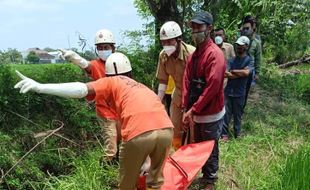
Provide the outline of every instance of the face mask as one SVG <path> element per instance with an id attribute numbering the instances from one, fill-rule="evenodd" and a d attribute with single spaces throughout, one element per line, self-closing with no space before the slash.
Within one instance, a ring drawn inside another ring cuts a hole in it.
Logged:
<path id="1" fill-rule="evenodd" d="M 223 38 L 220 36 L 216 36 L 215 39 L 214 39 L 216 44 L 219 45 L 223 43 Z"/>
<path id="2" fill-rule="evenodd" d="M 176 47 L 171 45 L 167 46 L 163 46 L 164 50 L 168 56 L 169 56 L 175 52 L 176 51 Z"/>
<path id="3" fill-rule="evenodd" d="M 248 29 L 246 30 L 242 30 L 241 34 L 244 36 L 247 36 L 248 37 L 252 35 L 253 34 L 253 30 L 252 29 Z"/>
<path id="4" fill-rule="evenodd" d="M 106 61 L 108 57 L 112 54 L 112 50 L 98 50 L 98 57 L 104 61 Z"/>
<path id="5" fill-rule="evenodd" d="M 195 44 L 198 45 L 205 41 L 206 37 L 205 31 L 201 32 L 194 33 L 192 34 L 192 38 Z"/>

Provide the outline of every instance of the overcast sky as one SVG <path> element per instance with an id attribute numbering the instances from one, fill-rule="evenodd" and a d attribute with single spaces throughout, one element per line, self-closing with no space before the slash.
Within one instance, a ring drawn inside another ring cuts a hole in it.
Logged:
<path id="1" fill-rule="evenodd" d="M 8 48 L 16 48 L 21 51 L 34 47 L 38 47 L 42 49 L 46 47 L 57 48 L 61 48 L 78 47 L 78 32 L 82 34 L 88 41 L 89 46 L 94 44 L 94 36 L 97 30 L 104 28 L 111 30 L 115 35 L 117 43 L 121 43 L 122 39 L 121 32 L 127 30 L 141 29 L 144 22 L 138 14 L 136 9 L 133 4 L 133 0 L 0 0 L 0 50 L 5 50 Z"/>

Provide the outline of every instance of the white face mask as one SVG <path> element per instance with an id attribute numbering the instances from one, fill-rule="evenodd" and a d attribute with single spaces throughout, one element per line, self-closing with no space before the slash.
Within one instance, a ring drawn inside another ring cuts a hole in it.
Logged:
<path id="1" fill-rule="evenodd" d="M 112 54 L 112 50 L 98 50 L 98 57 L 104 61 L 106 61 L 108 57 Z"/>
<path id="2" fill-rule="evenodd" d="M 170 46 L 163 46 L 164 50 L 168 56 L 172 55 L 176 50 L 176 47 L 172 45 L 168 45 Z"/>
<path id="3" fill-rule="evenodd" d="M 215 39 L 214 39 L 216 44 L 219 45 L 223 43 L 223 38 L 220 36 L 216 36 Z"/>

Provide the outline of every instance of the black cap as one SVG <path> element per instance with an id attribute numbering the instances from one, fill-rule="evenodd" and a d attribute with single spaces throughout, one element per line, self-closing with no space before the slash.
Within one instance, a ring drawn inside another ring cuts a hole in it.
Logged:
<path id="1" fill-rule="evenodd" d="M 193 22 L 199 24 L 205 24 L 212 25 L 213 23 L 213 16 L 208 12 L 196 12 L 192 18 L 191 22 Z"/>

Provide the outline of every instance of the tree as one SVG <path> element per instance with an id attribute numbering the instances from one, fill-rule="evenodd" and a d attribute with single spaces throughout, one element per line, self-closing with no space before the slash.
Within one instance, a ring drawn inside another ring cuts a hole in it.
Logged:
<path id="1" fill-rule="evenodd" d="M 97 56 L 96 55 L 93 51 L 87 50 L 84 52 L 79 52 L 80 55 L 87 60 L 91 60 L 96 59 Z"/>
<path id="2" fill-rule="evenodd" d="M 214 16 L 214 26 L 225 28 L 229 41 L 232 42 L 236 39 L 236 32 L 238 31 L 242 18 L 246 15 L 250 14 L 257 18 L 258 22 L 258 32 L 262 37 L 263 42 L 267 44 L 267 48 L 276 53 L 275 60 L 278 62 L 283 62 L 287 59 L 291 59 L 295 56 L 299 57 L 301 53 L 302 55 L 307 49 L 306 45 L 310 43 L 310 37 L 309 30 L 304 30 L 310 27 L 309 14 L 310 1 L 306 0 L 296 0 L 289 3 L 285 0 L 276 0 L 272 1 L 268 0 L 173 0 L 135 0 L 135 5 L 140 15 L 144 18 L 152 21 L 147 24 L 146 32 L 149 32 L 152 28 L 155 35 L 153 36 L 157 44 L 159 44 L 159 28 L 166 20 L 173 20 L 179 23 L 183 31 L 183 37 L 186 42 L 191 42 L 189 29 L 186 25 L 191 18 L 194 12 L 199 11 L 208 11 Z M 288 21 L 292 21 L 294 25 L 288 25 Z M 158 50 L 159 46 L 156 46 Z"/>
<path id="3" fill-rule="evenodd" d="M 5 52 L 6 51 L 1 51 L 0 49 L 0 64 L 8 63 L 7 60 L 8 60 L 7 55 Z"/>
<path id="4" fill-rule="evenodd" d="M 207 10 L 213 14 L 215 21 L 217 17 L 217 14 L 220 10 L 220 8 L 223 3 L 230 2 L 229 0 L 135 0 L 134 3 L 140 15 L 144 18 L 149 18 L 152 16 L 154 19 L 153 23 L 155 30 L 155 37 L 156 43 L 158 43 L 158 39 L 160 27 L 167 21 L 174 21 L 179 24 L 183 31 L 185 40 L 190 40 L 190 35 L 188 35 L 189 31 L 187 25 L 188 22 L 192 16 L 194 12 L 203 10 Z"/>
<path id="5" fill-rule="evenodd" d="M 21 63 L 22 61 L 22 56 L 20 52 L 16 49 L 7 48 L 9 49 L 6 51 L 0 51 L 0 63 Z"/>
<path id="6" fill-rule="evenodd" d="M 44 51 L 49 52 L 57 51 L 58 50 L 48 47 L 47 47 L 43 49 Z"/>
<path id="7" fill-rule="evenodd" d="M 28 55 L 27 56 L 26 61 L 29 63 L 39 63 L 40 59 L 34 51 L 30 51 Z"/>
<path id="8" fill-rule="evenodd" d="M 143 15 L 148 16 L 152 15 L 155 19 L 153 24 L 155 29 L 155 47 L 159 47 L 160 43 L 157 37 L 159 33 L 161 25 L 170 20 L 177 21 L 175 22 L 179 23 L 181 27 L 183 22 L 175 0 L 159 0 L 161 1 L 153 0 L 135 0 L 135 4 L 137 8 L 138 6 L 139 12 Z"/>

